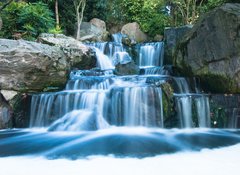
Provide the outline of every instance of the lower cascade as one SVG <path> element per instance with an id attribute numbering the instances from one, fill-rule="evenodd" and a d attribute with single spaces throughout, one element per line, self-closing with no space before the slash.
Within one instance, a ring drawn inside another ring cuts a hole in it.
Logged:
<path id="1" fill-rule="evenodd" d="M 115 41 L 107 43 L 92 43 L 86 44 L 96 52 L 98 69 L 89 70 L 72 70 L 64 90 L 57 92 L 49 92 L 31 95 L 30 118 L 28 129 L 0 130 L 0 157 L 33 155 L 38 156 L 43 156 L 48 159 L 58 159 L 65 158 L 73 160 L 99 155 L 104 156 L 112 155 L 125 159 L 126 157 L 143 158 L 178 152 L 194 151 L 199 152 L 204 149 L 210 149 L 235 145 L 240 143 L 240 132 L 236 129 L 211 129 L 212 124 L 209 101 L 209 95 L 201 92 L 201 88 L 197 86 L 196 80 L 182 77 L 174 77 L 168 69 L 162 65 L 163 61 L 163 42 L 144 43 L 134 46 L 137 53 L 135 57 L 130 53 L 128 48 L 121 43 L 121 35 L 114 35 Z M 126 65 L 130 63 L 139 65 L 140 70 L 138 74 L 126 75 L 114 75 L 115 70 L 118 65 Z M 237 108 L 234 114 L 238 116 Z M 231 126 L 235 126 L 233 120 Z"/>

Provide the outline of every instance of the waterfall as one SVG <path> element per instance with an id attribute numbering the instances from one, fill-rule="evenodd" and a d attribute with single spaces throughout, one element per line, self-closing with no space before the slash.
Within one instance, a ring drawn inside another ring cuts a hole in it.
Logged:
<path id="1" fill-rule="evenodd" d="M 163 127 L 163 120 L 162 93 L 161 88 L 157 88 L 151 87 L 145 86 L 147 87 L 136 87 L 118 88 L 112 90 L 112 96 L 111 100 L 113 103 L 111 110 L 112 114 L 110 120 L 113 124 L 125 126 L 135 126 L 158 127 Z"/>
<path id="2" fill-rule="evenodd" d="M 199 127 L 202 127 L 207 128 L 211 127 L 210 115 L 209 98 L 206 96 L 199 96 L 201 97 L 196 97 L 195 100 L 198 120 Z"/>
<path id="3" fill-rule="evenodd" d="M 174 77 L 174 81 L 175 81 L 177 85 L 177 89 L 180 94 L 190 93 L 190 88 L 188 83 L 186 79 L 187 78 L 181 77 Z"/>
<path id="4" fill-rule="evenodd" d="M 140 47 L 139 56 L 139 66 L 144 67 L 149 67 L 149 66 L 153 67 L 158 66 L 162 66 L 163 62 L 163 42 L 157 42 L 155 43 L 148 43 L 142 44 L 138 47 Z"/>
<path id="5" fill-rule="evenodd" d="M 175 83 L 176 81 L 176 88 L 175 99 L 177 107 L 178 118 L 180 119 L 181 127 L 185 127 L 190 128 L 195 126 L 198 125 L 198 127 L 202 127 L 207 128 L 205 127 L 210 127 L 210 114 L 209 99 L 207 95 L 199 93 L 199 89 L 194 82 L 194 91 L 190 88 L 186 78 L 182 77 L 173 77 Z M 193 114 L 196 110 L 197 120 L 198 121 L 194 124 L 193 118 L 194 118 Z M 195 78 L 194 81 L 195 82 Z"/>
<path id="6" fill-rule="evenodd" d="M 120 33 L 114 33 L 116 34 L 112 34 L 113 41 L 116 43 L 122 43 L 122 41 L 123 35 Z"/>
<path id="7" fill-rule="evenodd" d="M 230 118 L 229 125 L 228 127 L 231 128 L 239 128 L 240 122 L 240 109 L 238 108 L 234 108 L 233 111 L 232 117 Z"/>
<path id="8" fill-rule="evenodd" d="M 123 77 L 116 77 L 110 76 L 102 77 L 80 76 L 80 77 L 69 80 L 64 91 L 52 93 L 47 93 L 39 95 L 32 95 L 31 112 L 31 116 L 30 127 L 46 127 L 53 123 L 50 127 L 59 130 L 69 129 L 70 130 L 79 130 L 86 129 L 86 123 L 90 123 L 96 127 L 93 128 L 98 129 L 108 126 L 109 124 L 119 126 L 136 126 L 159 127 L 163 127 L 163 116 L 162 91 L 160 87 L 151 86 L 148 83 L 148 77 L 133 77 L 129 76 Z M 101 125 L 98 123 L 106 123 Z M 53 121 L 57 121 L 54 124 Z M 71 123 L 74 126 L 70 126 Z"/>
<path id="9" fill-rule="evenodd" d="M 163 42 L 137 44 L 138 62 L 141 67 L 141 75 L 123 76 L 115 76 L 107 71 L 114 69 L 114 65 L 121 64 L 125 64 L 133 60 L 126 48 L 122 43 L 122 34 L 115 34 L 113 36 L 114 42 L 91 43 L 87 45 L 94 49 L 98 61 L 98 65 L 101 70 L 81 71 L 71 71 L 70 78 L 66 86 L 65 90 L 59 92 L 47 93 L 32 96 L 30 123 L 30 127 L 49 127 L 49 130 L 94 130 L 106 128 L 110 126 L 130 126 L 159 127 L 164 128 L 164 114 L 163 110 L 164 106 L 161 84 L 166 83 L 166 79 L 172 79 L 174 88 L 175 107 L 177 115 L 180 121 L 180 127 L 189 128 L 196 126 L 203 127 L 210 127 L 210 117 L 209 100 L 207 95 L 201 94 L 197 87 L 190 87 L 186 78 L 180 77 L 171 77 L 168 71 L 162 67 L 163 57 Z M 196 89 L 195 93 L 192 89 Z"/>
<path id="10" fill-rule="evenodd" d="M 183 97 L 178 97 L 176 98 L 177 102 L 175 103 L 177 103 L 178 113 L 178 118 L 180 119 L 180 123 L 182 128 L 191 128 L 193 127 L 192 114 L 192 97 L 190 96 L 181 96 Z"/>

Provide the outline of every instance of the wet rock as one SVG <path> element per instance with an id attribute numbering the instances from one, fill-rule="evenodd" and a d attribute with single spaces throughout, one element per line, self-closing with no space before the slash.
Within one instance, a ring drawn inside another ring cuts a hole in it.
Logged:
<path id="1" fill-rule="evenodd" d="M 9 102 L 13 111 L 13 127 L 16 128 L 27 128 L 29 127 L 30 119 L 31 101 L 31 96 L 27 94 L 23 93 L 23 94 L 18 93 L 20 94 L 15 95 Z"/>
<path id="2" fill-rule="evenodd" d="M 8 128 L 12 126 L 12 110 L 9 104 L 1 93 L 0 94 L 0 129 L 4 129 Z"/>
<path id="3" fill-rule="evenodd" d="M 139 74 L 140 70 L 138 66 L 133 62 L 135 61 L 130 61 L 132 62 L 129 62 L 125 64 L 118 63 L 115 67 L 115 69 L 114 73 L 117 75 L 134 75 Z"/>
<path id="4" fill-rule="evenodd" d="M 205 91 L 208 91 L 218 93 L 233 93 L 240 92 L 240 70 L 239 72 L 240 63 L 240 4 L 236 3 L 232 4 L 228 3 L 220 7 L 219 7 L 208 13 L 201 19 L 198 22 L 185 36 L 183 40 L 179 44 L 175 54 L 176 56 L 174 63 L 182 72 L 184 74 L 198 76 L 202 79 Z"/>
<path id="5" fill-rule="evenodd" d="M 121 33 L 127 35 L 130 39 L 139 43 L 142 42 L 146 42 L 148 39 L 147 35 L 143 32 L 140 29 L 140 27 L 138 23 L 134 22 L 135 23 L 129 23 L 123 26 L 121 30 Z"/>

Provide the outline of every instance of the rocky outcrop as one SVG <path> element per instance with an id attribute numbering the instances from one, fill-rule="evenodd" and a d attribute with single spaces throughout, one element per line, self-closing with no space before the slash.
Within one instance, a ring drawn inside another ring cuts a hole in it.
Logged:
<path id="1" fill-rule="evenodd" d="M 143 32 L 140 29 L 140 27 L 138 23 L 134 22 L 135 23 L 129 23 L 123 26 L 121 30 L 121 33 L 127 35 L 132 41 L 133 42 L 138 42 L 138 43 L 142 42 L 146 42 L 148 39 L 147 35 Z"/>
<path id="2" fill-rule="evenodd" d="M 4 129 L 9 128 L 12 124 L 12 110 L 10 106 L 6 100 L 0 92 L 0 129 Z"/>
<path id="3" fill-rule="evenodd" d="M 81 38 L 79 39 L 82 41 L 99 42 L 104 41 L 108 41 L 109 39 L 109 34 L 106 30 L 106 26 L 105 22 L 99 19 L 95 18 L 88 22 L 82 22 L 81 25 L 81 29 L 80 34 Z"/>
<path id="4" fill-rule="evenodd" d="M 202 79 L 205 89 L 212 92 L 220 92 L 222 93 L 229 92 L 233 93 L 240 92 L 240 26 L 240 4 L 237 3 L 233 4 L 229 3 L 219 7 L 208 13 L 202 18 L 184 38 L 180 43 L 176 52 L 175 64 L 184 74 L 198 76 Z"/>
<path id="5" fill-rule="evenodd" d="M 68 73 L 72 66 L 76 65 L 84 61 L 81 56 L 77 57 L 71 57 L 65 52 L 64 48 L 53 46 L 32 42 L 21 40 L 14 40 L 0 39 L 0 89 L 5 90 L 14 90 L 20 92 L 31 92 L 42 91 L 46 88 L 56 88 L 58 89 L 64 87 L 68 77 Z"/>

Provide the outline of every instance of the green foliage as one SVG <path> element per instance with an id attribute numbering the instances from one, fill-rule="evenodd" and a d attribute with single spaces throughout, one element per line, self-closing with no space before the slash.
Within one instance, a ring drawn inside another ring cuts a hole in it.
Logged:
<path id="1" fill-rule="evenodd" d="M 227 1 L 228 0 L 208 0 L 208 2 L 203 4 L 201 8 L 200 6 L 200 9 L 201 13 L 204 13 L 209 11 L 216 7 L 221 5 Z"/>
<path id="2" fill-rule="evenodd" d="M 113 3 L 108 5 L 109 10 L 107 11 L 111 13 L 111 15 L 109 15 L 112 19 L 108 17 L 107 21 L 111 20 L 112 21 L 121 22 L 119 23 L 133 22 L 137 22 L 139 23 L 142 30 L 147 33 L 151 36 L 153 36 L 157 34 L 163 34 L 164 27 L 169 26 L 169 16 L 165 14 L 164 10 L 164 1 L 162 0 L 117 0 Z M 111 2 L 110 0 L 109 3 Z"/>
<path id="3" fill-rule="evenodd" d="M 31 40 L 35 39 L 40 33 L 48 32 L 50 28 L 51 29 L 54 28 L 54 19 L 52 18 L 53 14 L 52 13 L 47 6 L 47 5 L 41 2 L 36 3 L 14 2 L 7 7 L 7 8 L 3 10 L 2 17 L 4 22 L 3 28 L 1 34 L 1 36 L 8 38 L 13 38 L 16 36 L 16 32 L 22 38 L 28 39 Z M 7 25 L 6 23 L 7 20 Z"/>

